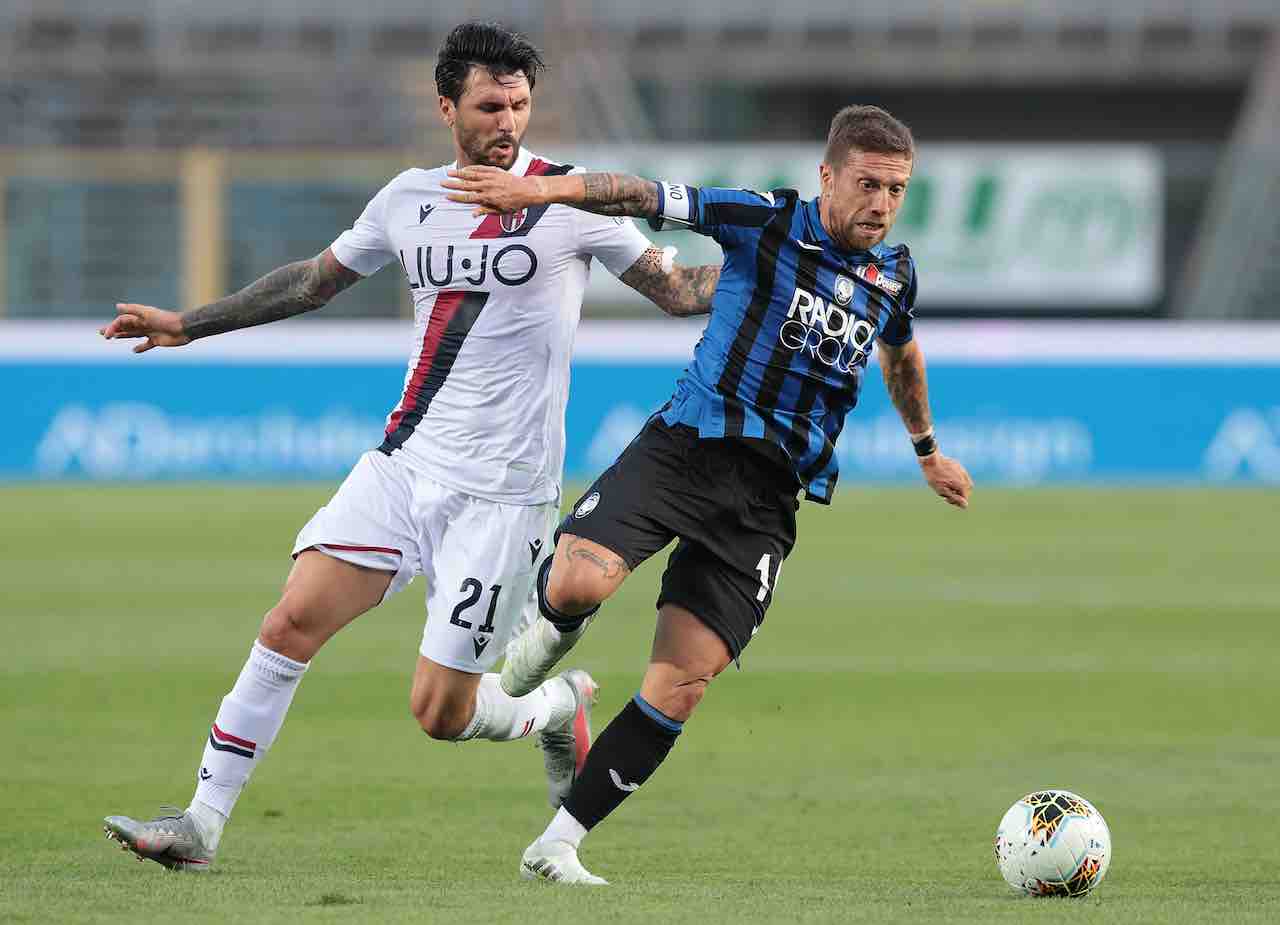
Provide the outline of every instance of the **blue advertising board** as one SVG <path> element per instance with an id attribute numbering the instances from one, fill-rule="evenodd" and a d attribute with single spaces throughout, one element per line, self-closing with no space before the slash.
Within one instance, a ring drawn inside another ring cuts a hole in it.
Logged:
<path id="1" fill-rule="evenodd" d="M 216 356 L 182 362 L 154 361 L 155 354 L 98 362 L 81 358 L 0 359 L 0 389 L 10 398 L 0 450 L 0 478 L 8 480 L 91 479 L 338 480 L 362 452 L 377 445 L 403 382 L 402 360 L 291 356 L 286 361 Z M 930 391 L 940 443 L 983 483 L 1124 482 L 1280 482 L 1280 362 L 1154 361 L 1149 355 L 1128 363 L 1111 356 L 1100 362 L 994 361 L 952 356 L 930 351 Z M 684 365 L 667 349 L 661 357 L 581 355 L 575 360 L 567 423 L 566 476 L 573 479 L 591 478 L 607 465 L 666 398 Z M 909 443 L 873 367 L 866 377 L 862 401 L 848 419 L 838 447 L 843 484 L 917 479 Z"/>

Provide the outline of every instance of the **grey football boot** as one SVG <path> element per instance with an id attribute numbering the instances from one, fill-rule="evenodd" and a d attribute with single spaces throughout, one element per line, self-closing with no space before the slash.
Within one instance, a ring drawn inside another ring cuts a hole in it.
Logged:
<path id="1" fill-rule="evenodd" d="M 547 729 L 540 733 L 538 744 L 543 753 L 544 763 L 548 784 L 548 798 L 551 806 L 558 809 L 566 799 L 576 777 L 583 767 L 591 744 L 590 711 L 598 696 L 599 686 L 585 670 L 572 669 L 557 676 L 570 684 L 576 704 L 573 714 L 564 725 L 554 729 Z"/>
<path id="2" fill-rule="evenodd" d="M 171 807 L 164 807 L 174 811 L 168 815 L 161 815 L 149 821 L 143 822 L 124 816 L 109 816 L 104 819 L 104 832 L 109 839 L 119 842 L 122 849 L 131 851 L 141 860 L 151 860 L 171 870 L 199 872 L 209 871 L 215 854 L 208 848 L 199 827 L 190 814 Z"/>

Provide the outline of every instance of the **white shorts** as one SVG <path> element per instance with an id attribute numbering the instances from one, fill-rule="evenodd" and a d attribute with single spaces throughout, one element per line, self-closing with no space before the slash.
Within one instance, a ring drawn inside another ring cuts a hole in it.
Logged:
<path id="1" fill-rule="evenodd" d="M 375 450 L 363 455 L 329 503 L 320 509 L 297 535 L 293 555 L 312 547 L 352 564 L 395 572 L 383 600 L 407 586 L 416 574 L 425 576 L 427 584 L 427 617 L 420 654 L 436 663 L 470 673 L 481 673 L 492 667 L 515 634 L 537 615 L 534 580 L 543 556 L 551 554 L 557 504 L 517 505 L 481 499 L 447 487 Z"/>

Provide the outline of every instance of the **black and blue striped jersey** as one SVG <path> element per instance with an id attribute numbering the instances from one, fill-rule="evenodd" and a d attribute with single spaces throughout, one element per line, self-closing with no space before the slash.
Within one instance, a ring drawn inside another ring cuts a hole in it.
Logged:
<path id="1" fill-rule="evenodd" d="M 912 339 L 911 317 L 917 290 L 915 266 L 906 246 L 878 245 L 862 253 L 842 251 L 830 238 L 819 219 L 818 199 L 803 201 L 795 190 L 782 189 L 766 192 L 660 183 L 661 203 L 652 227 L 683 226 L 713 237 L 723 248 L 724 260 L 708 323 L 663 415 L 668 425 L 682 423 L 696 428 L 702 437 L 766 438 L 784 449 L 809 499 L 829 504 L 839 473 L 834 447 L 847 415 L 856 405 L 864 372 L 876 338 L 898 346 Z"/>

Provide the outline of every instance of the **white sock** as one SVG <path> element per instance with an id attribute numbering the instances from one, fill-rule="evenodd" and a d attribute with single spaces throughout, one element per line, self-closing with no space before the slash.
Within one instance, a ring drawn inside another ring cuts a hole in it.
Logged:
<path id="1" fill-rule="evenodd" d="M 458 741 L 479 738 L 494 741 L 506 741 L 526 737 L 537 733 L 548 727 L 554 728 L 571 722 L 576 710 L 576 700 L 569 682 L 559 677 L 549 679 L 525 696 L 516 698 L 505 693 L 500 686 L 500 674 L 488 673 L 482 676 L 477 692 L 475 713 L 467 727 L 458 737 Z"/>
<path id="2" fill-rule="evenodd" d="M 308 666 L 267 649 L 255 640 L 249 657 L 230 693 L 223 699 L 207 741 L 198 774 L 197 787 L 189 809 L 215 847 L 225 823 L 254 768 L 263 758 L 279 732 L 301 677 Z"/>
<path id="3" fill-rule="evenodd" d="M 576 850 L 587 833 L 586 829 L 561 805 L 539 841 L 560 841 L 568 843 Z"/>

